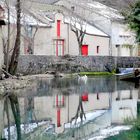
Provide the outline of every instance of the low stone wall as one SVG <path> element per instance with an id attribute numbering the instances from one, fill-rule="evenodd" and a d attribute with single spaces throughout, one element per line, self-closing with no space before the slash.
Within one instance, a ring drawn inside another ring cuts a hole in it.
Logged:
<path id="1" fill-rule="evenodd" d="M 29 55 L 21 55 L 19 58 L 18 71 L 19 73 L 28 74 L 34 74 L 45 73 L 48 71 L 57 71 L 65 73 L 77 72 L 84 71 L 102 71 L 113 70 L 116 66 L 119 67 L 125 68 L 126 67 L 140 67 L 140 57 L 120 57 L 102 56 L 65 56 L 61 57 L 49 56 Z"/>

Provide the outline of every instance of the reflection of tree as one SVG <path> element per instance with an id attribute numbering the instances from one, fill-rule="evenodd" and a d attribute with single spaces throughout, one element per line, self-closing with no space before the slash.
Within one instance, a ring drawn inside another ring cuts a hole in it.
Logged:
<path id="1" fill-rule="evenodd" d="M 75 125 L 79 116 L 80 116 L 81 122 L 82 124 L 84 117 L 86 119 L 85 113 L 83 107 L 82 99 L 80 95 L 79 98 L 79 102 L 78 107 L 76 113 L 76 114 L 71 120 L 71 124 L 74 119 L 75 121 Z"/>
<path id="2" fill-rule="evenodd" d="M 4 110 L 6 113 L 8 126 L 8 140 L 10 140 L 10 121 L 9 108 L 9 98 L 7 96 L 4 101 Z"/>
<path id="3" fill-rule="evenodd" d="M 33 115 L 34 105 L 33 98 L 32 97 L 28 97 L 27 100 L 27 106 L 26 111 L 27 121 L 30 123 L 33 119 Z"/>
<path id="4" fill-rule="evenodd" d="M 21 140 L 21 130 L 20 126 L 21 122 L 20 117 L 20 111 L 18 99 L 16 95 L 14 94 L 13 94 L 9 96 L 11 107 L 15 122 L 16 126 L 17 134 L 17 140 Z"/>
<path id="5" fill-rule="evenodd" d="M 15 122 L 16 126 L 17 136 L 17 140 L 21 140 L 21 130 L 20 126 L 21 122 L 20 117 L 20 111 L 18 99 L 16 95 L 14 94 L 10 94 L 12 95 L 8 95 L 5 99 L 5 104 L 3 105 L 5 105 L 4 109 L 5 109 L 7 115 L 8 127 L 8 140 L 10 140 L 10 119 L 9 115 L 10 117 L 9 112 L 9 101 L 11 106 L 11 107 Z"/>

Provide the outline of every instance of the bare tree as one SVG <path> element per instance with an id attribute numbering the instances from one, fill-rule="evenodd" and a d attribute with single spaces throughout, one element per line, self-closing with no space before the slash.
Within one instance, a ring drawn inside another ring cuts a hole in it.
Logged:
<path id="1" fill-rule="evenodd" d="M 9 55 L 10 41 L 10 13 L 9 0 L 8 2 L 5 0 L 6 6 L 7 6 L 8 14 L 8 32 L 7 45 L 6 45 L 4 41 L 4 46 L 3 44 L 4 48 L 5 52 L 4 50 L 5 57 L 4 61 L 6 62 L 4 62 L 6 66 L 6 72 L 8 72 L 9 62 Z"/>
<path id="2" fill-rule="evenodd" d="M 20 43 L 21 29 L 21 1 L 19 0 L 17 0 L 16 6 L 17 16 L 17 31 L 15 43 L 14 49 L 12 54 L 11 59 L 9 66 L 9 73 L 13 75 L 15 74 L 17 68 L 19 55 L 20 51 Z"/>
<path id="3" fill-rule="evenodd" d="M 87 23 L 86 17 L 90 15 L 91 13 L 91 11 L 87 11 L 81 7 L 80 7 L 78 3 L 80 2 L 79 0 L 75 0 L 74 4 L 72 1 L 72 5 L 75 4 L 75 6 L 72 6 L 70 12 L 69 10 L 70 14 L 68 15 L 70 19 L 70 24 L 71 30 L 75 33 L 77 40 L 79 48 L 79 55 L 81 55 L 81 48 L 83 44 L 84 38 L 86 33 Z M 67 0 L 69 2 L 70 2 L 71 5 L 71 2 Z"/>
<path id="4" fill-rule="evenodd" d="M 81 49 L 83 42 L 84 37 L 86 32 L 86 23 L 82 20 L 76 17 L 72 17 L 71 20 L 71 24 L 70 22 L 71 28 L 71 30 L 75 33 L 77 40 L 79 48 L 79 55 L 81 55 Z"/>

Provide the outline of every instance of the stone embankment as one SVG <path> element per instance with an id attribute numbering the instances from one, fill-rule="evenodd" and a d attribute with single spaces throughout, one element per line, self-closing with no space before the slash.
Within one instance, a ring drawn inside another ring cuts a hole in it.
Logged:
<path id="1" fill-rule="evenodd" d="M 63 73 L 70 73 L 87 72 L 102 72 L 110 70 L 111 71 L 115 69 L 116 68 L 128 68 L 133 67 L 137 68 L 140 67 L 140 57 L 122 57 L 104 56 L 68 56 L 70 55 L 55 57 L 57 56 L 30 55 L 21 55 L 19 59 L 18 68 L 18 72 L 24 74 L 24 75 L 31 74 L 44 74 L 49 71 L 51 71 Z"/>

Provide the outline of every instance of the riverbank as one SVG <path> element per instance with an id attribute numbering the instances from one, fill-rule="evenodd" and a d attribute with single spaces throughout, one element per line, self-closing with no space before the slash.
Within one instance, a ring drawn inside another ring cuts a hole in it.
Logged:
<path id="1" fill-rule="evenodd" d="M 77 73 L 69 74 L 59 73 L 56 75 L 49 73 L 45 74 L 29 75 L 25 76 L 21 76 L 17 78 L 16 77 L 14 78 L 9 78 L 4 80 L 0 80 L 0 95 L 2 95 L 7 92 L 11 92 L 11 91 L 20 89 L 33 87 L 34 83 L 34 81 L 41 79 L 51 79 L 59 77 L 63 78 L 74 77 L 78 75 L 79 75 L 83 76 L 81 75 L 94 76 L 106 76 L 111 75 L 109 76 L 113 75 L 113 73 L 105 72 L 80 72 L 82 73 Z"/>
<path id="2" fill-rule="evenodd" d="M 3 80 L 0 81 L 0 95 L 3 95 L 5 93 L 20 89 L 26 88 L 30 88 L 33 87 L 34 83 L 35 80 L 44 79 L 51 79 L 55 77 L 55 75 L 51 74 L 36 74 L 38 75 L 33 75 L 21 76 L 18 78 L 10 78 Z M 66 74 L 60 73 L 60 74 L 56 76 L 61 77 L 70 77 L 78 75 L 76 74 Z"/>
<path id="3" fill-rule="evenodd" d="M 26 88 L 34 86 L 33 85 L 33 81 L 41 78 L 47 78 L 45 79 L 52 78 L 53 78 L 53 75 L 47 74 L 37 74 L 39 75 L 34 75 L 22 76 L 18 78 L 10 78 L 3 80 L 0 81 L 0 95 L 2 95 L 7 92 L 9 92 L 15 90 Z"/>

